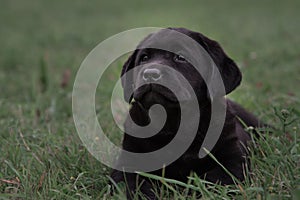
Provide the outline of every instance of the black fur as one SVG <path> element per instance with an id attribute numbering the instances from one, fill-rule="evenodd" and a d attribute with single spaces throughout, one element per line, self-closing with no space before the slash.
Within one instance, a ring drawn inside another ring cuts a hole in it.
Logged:
<path id="1" fill-rule="evenodd" d="M 215 161 L 208 156 L 201 159 L 198 156 L 199 151 L 207 130 L 210 121 L 211 107 L 211 100 L 207 94 L 207 87 L 202 78 L 188 63 L 176 63 L 170 59 L 171 53 L 153 49 L 149 51 L 153 57 L 147 63 L 161 63 L 173 67 L 184 75 L 191 83 L 193 88 L 196 92 L 201 111 L 201 116 L 196 138 L 186 152 L 177 160 L 165 168 L 165 177 L 182 181 L 187 181 L 187 178 L 192 171 L 198 174 L 198 176 L 211 182 L 223 184 L 232 184 L 233 180 Z M 130 114 L 135 123 L 142 125 L 149 123 L 148 109 L 155 103 L 162 104 L 166 109 L 168 115 L 166 123 L 163 128 L 157 135 L 144 139 L 131 136 L 125 133 L 123 141 L 123 149 L 133 152 L 149 152 L 160 148 L 170 142 L 176 133 L 180 123 L 180 112 L 179 103 L 172 100 L 172 94 L 167 92 L 167 89 L 157 86 L 152 86 L 152 92 L 147 91 L 147 87 L 139 89 L 140 93 L 133 88 L 139 74 L 137 71 L 136 74 L 128 74 L 122 78 L 122 83 L 124 90 L 124 99 L 131 104 Z M 246 157 L 247 155 L 245 148 L 250 140 L 250 135 L 245 131 L 240 119 L 248 126 L 258 127 L 261 125 L 258 119 L 237 104 L 229 100 L 225 100 L 227 104 L 226 118 L 222 133 L 217 143 L 211 152 L 223 166 L 227 168 L 240 181 L 244 181 L 244 168 L 247 161 Z M 182 28 L 169 28 L 169 30 L 174 30 L 189 36 L 200 44 L 212 58 L 221 73 L 227 95 L 240 84 L 242 78 L 241 73 L 234 61 L 226 55 L 220 45 L 215 41 L 208 38 L 200 33 L 195 32 Z M 148 179 L 142 178 L 133 173 L 128 173 L 114 170 L 111 175 L 112 179 L 116 182 L 124 181 L 126 178 L 127 188 L 127 198 L 132 200 L 137 185 L 141 184 L 141 190 L 148 199 L 156 199 L 152 189 L 153 189 Z M 143 50 L 137 49 L 129 58 L 123 66 L 121 77 L 126 72 L 139 64 L 141 55 Z M 140 43 L 142 44 L 154 38 L 157 39 L 157 33 L 153 33 Z M 158 170 L 150 173 L 158 175 L 162 175 L 162 170 Z M 130 125 L 127 120 L 125 123 L 125 129 Z M 224 100 L 225 97 L 220 97 L 215 100 Z M 157 94 L 163 90 L 165 95 Z M 177 81 L 178 87 L 180 87 L 180 82 Z M 133 96 L 129 93 L 133 90 Z M 135 101 L 131 102 L 134 97 Z"/>

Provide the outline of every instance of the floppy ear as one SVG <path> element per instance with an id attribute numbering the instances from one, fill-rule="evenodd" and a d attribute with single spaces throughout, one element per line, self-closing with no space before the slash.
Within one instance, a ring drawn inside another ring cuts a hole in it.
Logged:
<path id="1" fill-rule="evenodd" d="M 230 58 L 229 58 L 219 44 L 219 43 L 206 37 L 200 33 L 199 33 L 194 32 L 194 37 L 210 55 L 217 66 L 222 77 L 225 88 L 226 94 L 228 94 L 232 91 L 240 84 L 242 77 L 241 73 L 235 62 Z"/>
<path id="2" fill-rule="evenodd" d="M 135 50 L 130 56 L 124 64 L 122 68 L 121 77 L 120 75 L 124 94 L 124 98 L 126 102 L 130 103 L 133 97 L 133 91 L 134 87 L 133 77 L 133 73 L 132 69 L 130 73 L 127 73 L 128 71 L 134 67 L 135 58 L 137 53 L 137 50 Z"/>

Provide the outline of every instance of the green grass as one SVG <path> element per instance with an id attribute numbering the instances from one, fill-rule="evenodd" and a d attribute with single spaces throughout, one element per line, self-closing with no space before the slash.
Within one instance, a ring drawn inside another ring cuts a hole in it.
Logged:
<path id="1" fill-rule="evenodd" d="M 110 169 L 103 165 L 89 154 L 82 144 L 76 132 L 72 119 L 71 100 L 73 82 L 80 64 L 88 53 L 100 42 L 112 35 L 131 28 L 149 26 L 167 27 L 171 26 L 184 27 L 199 31 L 220 42 L 226 51 L 239 65 L 244 75 L 243 83 L 230 97 L 250 110 L 265 121 L 275 126 L 278 130 L 257 141 L 251 151 L 252 179 L 243 184 L 231 186 L 206 185 L 194 175 L 188 184 L 178 183 L 173 180 L 163 180 L 164 187 L 158 194 L 160 198 L 195 199 L 196 191 L 202 194 L 203 199 L 232 199 L 234 194 L 236 199 L 293 199 L 300 199 L 299 129 L 300 105 L 300 92 L 299 86 L 300 78 L 300 26 L 299 1 L 281 1 L 277 0 L 255 1 L 170 1 L 105 1 L 56 0 L 48 1 L 28 0 L 24 1 L 10 0 L 2 0 L 0 10 L 0 146 L 0 199 L 124 199 L 124 187 L 120 187 L 120 192 L 111 197 L 108 185 Z M 123 57 L 106 72 L 107 76 L 99 85 L 97 95 L 97 111 L 106 132 L 116 142 L 120 141 L 120 135 L 112 120 L 109 107 L 111 90 L 120 72 Z M 62 76 L 65 71 L 70 71 L 71 77 L 66 87 L 61 87 Z M 295 117 L 299 120 L 289 124 Z M 176 189 L 179 184 L 182 189 Z"/>

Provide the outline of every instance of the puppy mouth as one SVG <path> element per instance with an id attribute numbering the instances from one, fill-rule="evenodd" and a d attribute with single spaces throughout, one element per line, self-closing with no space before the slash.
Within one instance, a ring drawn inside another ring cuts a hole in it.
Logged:
<path id="1" fill-rule="evenodd" d="M 160 103 L 165 102 L 174 103 L 178 102 L 178 101 L 175 95 L 167 88 L 158 84 L 149 83 L 142 86 L 135 90 L 133 96 L 135 100 L 145 102 Z"/>

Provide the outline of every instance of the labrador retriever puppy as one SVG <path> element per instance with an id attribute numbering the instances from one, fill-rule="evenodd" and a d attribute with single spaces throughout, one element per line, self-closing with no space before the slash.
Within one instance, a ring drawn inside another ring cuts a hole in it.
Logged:
<path id="1" fill-rule="evenodd" d="M 261 123 L 254 115 L 248 112 L 239 105 L 227 99 L 225 95 L 230 93 L 240 84 L 242 77 L 241 73 L 235 62 L 225 53 L 219 44 L 200 33 L 183 28 L 167 28 L 155 33 L 151 34 L 142 41 L 123 66 L 121 77 L 125 100 L 131 104 L 128 118 L 133 119 L 125 121 L 125 132 L 122 145 L 123 149 L 131 152 L 140 153 L 152 152 L 165 146 L 173 140 L 182 122 L 180 106 L 189 104 L 192 100 L 189 90 L 184 86 L 181 78 L 166 66 L 176 70 L 189 82 L 195 93 L 201 114 L 199 119 L 191 116 L 191 121 L 197 119 L 196 135 L 186 151 L 175 161 L 149 173 L 185 182 L 192 171 L 207 181 L 225 185 L 234 183 L 232 177 L 225 171 L 223 166 L 240 181 L 244 181 L 247 162 L 247 146 L 252 137 L 244 130 L 245 126 L 260 127 Z M 181 48 L 189 49 L 191 46 L 182 46 L 178 40 L 168 41 L 176 31 L 191 38 L 204 49 L 211 58 L 220 73 L 224 85 L 225 93 L 220 96 L 213 94 L 208 88 L 207 82 L 216 80 L 204 80 L 203 77 L 183 55 L 165 50 L 146 47 L 153 42 L 176 46 L 177 50 Z M 219 162 L 218 164 L 211 156 L 199 157 L 199 152 L 212 119 L 212 101 L 219 101 L 226 104 L 225 121 L 218 140 L 210 152 Z M 133 199 L 137 188 L 144 194 L 147 199 L 157 199 L 153 191 L 153 185 L 150 179 L 142 177 L 135 173 L 115 169 L 110 176 L 116 182 L 125 181 L 127 186 L 127 199 Z M 147 126 L 151 121 L 149 114 L 150 107 L 157 104 L 163 105 L 167 116 L 164 127 L 156 134 L 150 137 L 137 137 L 126 133 L 134 123 L 140 126 Z M 161 85 L 168 81 L 178 89 L 179 95 L 175 95 L 173 91 Z M 186 127 L 184 131 L 188 134 L 190 128 Z M 121 155 L 119 159 L 127 160 Z M 126 74 L 130 69 L 132 73 Z"/>

